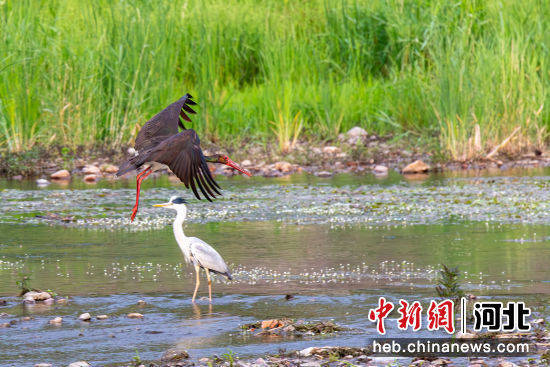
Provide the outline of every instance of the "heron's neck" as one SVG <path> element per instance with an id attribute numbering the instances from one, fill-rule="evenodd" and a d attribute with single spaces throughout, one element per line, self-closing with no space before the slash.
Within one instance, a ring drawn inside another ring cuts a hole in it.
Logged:
<path id="1" fill-rule="evenodd" d="M 179 209 L 177 215 L 173 223 L 173 228 L 175 237 L 177 242 L 185 257 L 188 262 L 190 261 L 190 249 L 189 238 L 185 236 L 183 229 L 183 224 L 185 220 L 186 216 L 186 210 L 180 211 Z"/>

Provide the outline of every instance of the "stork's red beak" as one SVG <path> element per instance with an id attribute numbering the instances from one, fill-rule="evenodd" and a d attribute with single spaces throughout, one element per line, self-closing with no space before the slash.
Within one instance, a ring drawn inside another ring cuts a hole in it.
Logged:
<path id="1" fill-rule="evenodd" d="M 227 158 L 227 163 L 224 163 L 227 165 L 237 170 L 246 175 L 251 176 L 251 173 L 246 170 L 242 168 L 233 161 L 231 159 Z"/>

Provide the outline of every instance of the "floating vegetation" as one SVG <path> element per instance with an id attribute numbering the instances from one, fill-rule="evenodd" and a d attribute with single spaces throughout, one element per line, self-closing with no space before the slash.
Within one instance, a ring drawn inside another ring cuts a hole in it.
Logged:
<path id="1" fill-rule="evenodd" d="M 299 337 L 331 334 L 342 331 L 347 331 L 351 329 L 336 324 L 332 321 L 322 321 L 306 322 L 303 320 L 296 320 L 285 318 L 281 319 L 274 319 L 259 321 L 247 324 L 241 326 L 242 329 L 257 336 L 278 336 Z"/>
<path id="2" fill-rule="evenodd" d="M 293 224 L 329 224 L 336 226 L 360 224 L 370 226 L 457 223 L 472 221 L 496 223 L 519 223 L 542 224 L 550 222 L 550 177 L 492 177 L 488 178 L 448 178 L 435 185 L 412 184 L 403 182 L 392 186 L 374 185 L 353 185 L 338 187 L 326 184 L 312 185 L 304 184 L 240 186 L 224 190 L 224 196 L 209 205 L 194 205 L 197 201 L 191 200 L 188 221 L 194 223 L 244 221 L 268 221 L 272 220 Z M 122 228 L 134 231 L 161 228 L 171 223 L 173 214 L 150 206 L 174 194 L 176 190 L 168 188 L 157 188 L 144 191 L 140 212 L 134 223 L 129 222 L 129 214 L 135 194 L 133 189 L 63 190 L 4 190 L 0 192 L 0 223 L 14 223 L 59 225 L 107 230 L 116 230 Z M 55 213 L 55 219 L 46 213 Z"/>

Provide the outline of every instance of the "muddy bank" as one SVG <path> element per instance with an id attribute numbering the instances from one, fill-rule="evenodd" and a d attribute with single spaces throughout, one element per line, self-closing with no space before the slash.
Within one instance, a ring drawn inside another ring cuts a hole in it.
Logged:
<path id="1" fill-rule="evenodd" d="M 441 153 L 429 150 L 424 143 L 400 140 L 396 142 L 390 137 L 381 137 L 367 134 L 363 129 L 350 134 L 353 129 L 333 141 L 323 142 L 302 141 L 298 143 L 290 153 L 282 154 L 276 145 L 255 143 L 217 144 L 206 142 L 201 143 L 206 154 L 226 153 L 234 160 L 256 175 L 267 177 L 278 177 L 305 172 L 322 177 L 326 177 L 339 173 L 373 173 L 377 175 L 385 175 L 390 171 L 404 172 L 411 163 L 420 160 L 426 165 L 420 167 L 418 172 L 436 172 L 452 170 L 505 170 L 513 168 L 545 167 L 550 166 L 550 153 L 538 150 L 513 156 L 505 153 L 496 154 L 488 159 L 483 157 L 479 159 L 459 162 L 445 159 Z M 47 179 L 67 179 L 76 177 L 91 182 L 104 178 L 113 178 L 117 168 L 127 155 L 128 146 L 118 149 L 110 149 L 102 147 L 69 149 L 65 147 L 36 148 L 24 153 L 4 153 L 0 155 L 0 176 L 15 179 L 27 177 Z M 237 173 L 233 169 L 216 165 L 211 167 L 215 174 L 230 176 Z"/>

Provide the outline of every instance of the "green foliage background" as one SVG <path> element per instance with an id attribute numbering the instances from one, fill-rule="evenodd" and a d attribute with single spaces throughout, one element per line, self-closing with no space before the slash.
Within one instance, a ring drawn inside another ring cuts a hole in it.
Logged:
<path id="1" fill-rule="evenodd" d="M 522 127 L 510 149 L 543 148 L 548 141 L 549 118 L 550 2 L 543 0 L 479 0 L 445 1 L 426 0 L 302 1 L 264 0 L 96 0 L 0 0 L 0 150 L 24 151 L 36 144 L 89 145 L 129 144 L 140 126 L 156 112 L 189 90 L 201 105 L 194 127 L 208 139 L 225 141 L 255 138 L 264 142 L 275 141 L 273 123 L 287 123 L 299 114 L 303 126 L 302 135 L 312 139 L 329 139 L 357 124 L 376 134 L 410 135 L 439 140 L 443 152 L 454 158 L 482 154 L 509 135 L 518 126 Z"/>

